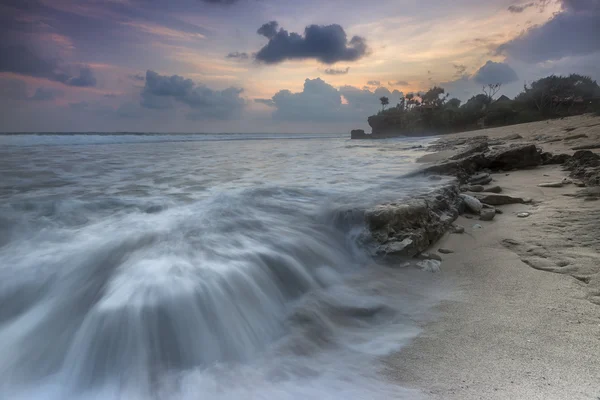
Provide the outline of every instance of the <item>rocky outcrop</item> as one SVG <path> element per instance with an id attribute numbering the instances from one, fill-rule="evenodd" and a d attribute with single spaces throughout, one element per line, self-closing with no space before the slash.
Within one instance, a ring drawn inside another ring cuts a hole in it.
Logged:
<path id="1" fill-rule="evenodd" d="M 365 139 L 369 137 L 367 136 L 369 135 L 365 134 L 365 131 L 361 129 L 356 129 L 358 130 L 352 130 L 351 133 L 351 139 Z"/>
<path id="2" fill-rule="evenodd" d="M 589 186 L 596 186 L 600 185 L 600 155 L 588 150 L 578 150 L 573 155 L 564 165 L 567 170 L 571 171 L 570 176 L 579 179 Z"/>
<path id="3" fill-rule="evenodd" d="M 462 201 L 457 183 L 444 187 L 424 196 L 401 203 L 392 203 L 380 205 L 366 211 L 365 218 L 370 233 L 375 242 L 374 255 L 379 256 L 404 256 L 411 257 L 420 253 L 442 237 L 457 217 L 462 206 Z"/>
<path id="4" fill-rule="evenodd" d="M 457 159 L 444 161 L 427 167 L 420 171 L 420 173 L 431 174 L 453 175 L 459 178 L 463 182 L 467 181 L 470 176 L 476 172 L 483 169 L 496 170 L 505 170 L 520 169 L 538 166 L 543 163 L 541 152 L 535 145 L 530 144 L 507 147 L 499 147 L 492 150 L 472 153 L 464 157 Z M 485 184 L 490 183 L 483 180 L 469 181 L 473 184 Z M 483 145 L 478 148 L 485 148 Z"/>

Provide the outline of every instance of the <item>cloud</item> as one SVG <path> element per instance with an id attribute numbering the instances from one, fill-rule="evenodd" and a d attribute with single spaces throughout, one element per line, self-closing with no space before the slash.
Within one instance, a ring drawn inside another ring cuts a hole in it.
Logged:
<path id="1" fill-rule="evenodd" d="M 34 101 L 47 101 L 52 100 L 58 97 L 61 97 L 64 93 L 63 91 L 53 88 L 47 88 L 41 87 L 37 88 L 34 94 L 30 99 Z"/>
<path id="2" fill-rule="evenodd" d="M 268 43 L 256 53 L 256 60 L 268 64 L 274 64 L 289 60 L 315 59 L 326 64 L 333 64 L 340 61 L 355 61 L 365 56 L 368 51 L 365 38 L 354 36 L 349 42 L 343 28 L 339 25 L 311 25 L 305 28 L 304 36 L 297 33 L 290 33 L 282 28 L 278 30 L 278 24 L 275 20 L 265 24 L 258 29 L 257 33 L 269 39 Z"/>
<path id="3" fill-rule="evenodd" d="M 388 82 L 388 85 L 391 86 L 407 86 L 410 84 L 407 81 L 399 80 L 396 81 Z"/>
<path id="4" fill-rule="evenodd" d="M 497 47 L 496 52 L 525 62 L 536 63 L 551 60 L 558 60 L 564 57 L 590 54 L 600 50 L 600 0 L 562 0 L 562 10 L 543 25 L 533 26 L 515 38 Z"/>
<path id="5" fill-rule="evenodd" d="M 345 69 L 337 69 L 331 68 L 325 69 L 324 73 L 328 75 L 344 75 L 349 73 L 350 67 L 346 67 Z"/>
<path id="6" fill-rule="evenodd" d="M 494 62 L 490 60 L 473 75 L 473 79 L 476 83 L 484 85 L 500 83 L 501 84 L 505 84 L 517 81 L 519 79 L 515 71 L 507 64 Z"/>
<path id="7" fill-rule="evenodd" d="M 371 80 L 367 82 L 367 85 L 372 86 L 381 86 L 381 82 L 378 80 Z"/>
<path id="8" fill-rule="evenodd" d="M 234 59 L 242 61 L 244 60 L 248 60 L 249 58 L 249 57 L 248 53 L 244 52 L 231 52 L 233 53 L 229 53 L 226 57 L 228 59 Z"/>
<path id="9" fill-rule="evenodd" d="M 60 82 L 66 85 L 80 87 L 96 86 L 96 80 L 91 69 L 85 66 L 76 67 L 63 64 L 57 59 L 44 58 L 30 48 L 23 45 L 9 45 L 0 49 L 0 72 L 10 72 L 22 75 L 49 79 L 50 80 Z M 74 73 L 75 69 L 79 71 Z"/>
<path id="10" fill-rule="evenodd" d="M 239 114 L 245 105 L 245 100 L 239 96 L 244 90 L 231 87 L 220 91 L 211 89 L 203 85 L 177 75 L 167 76 L 161 75 L 149 69 L 146 73 L 145 85 L 141 94 L 141 103 L 142 107 L 154 109 L 168 109 L 174 107 L 174 101 L 188 106 L 190 110 L 189 118 L 196 119 L 228 119 Z"/>
<path id="11" fill-rule="evenodd" d="M 519 4 L 512 5 L 508 7 L 508 11 L 512 13 L 521 13 L 528 8 L 535 6 L 535 3 L 531 2 L 530 3 L 524 4 L 519 5 Z"/>
<path id="12" fill-rule="evenodd" d="M 140 81 L 145 81 L 145 76 L 142 74 L 136 74 L 132 75 L 129 75 L 128 77 L 133 80 Z"/>
<path id="13" fill-rule="evenodd" d="M 200 0 L 206 3 L 213 4 L 226 5 L 230 5 L 238 2 L 240 0 Z"/>
<path id="14" fill-rule="evenodd" d="M 351 86 L 344 86 L 336 88 L 319 78 L 314 79 L 305 79 L 303 91 L 294 93 L 289 90 L 280 90 L 270 99 L 256 99 L 254 101 L 274 108 L 273 119 L 281 121 L 306 121 L 323 122 L 346 121 L 362 121 L 380 108 L 379 97 L 386 96 L 390 98 L 390 103 L 395 104 L 402 94 L 396 90 L 391 92 L 386 88 L 380 87 L 373 91 L 366 89 L 361 89 Z M 342 103 L 342 95 L 347 102 Z"/>
<path id="15" fill-rule="evenodd" d="M 90 105 L 89 103 L 85 101 L 83 101 L 79 102 L 69 103 L 69 108 L 75 111 L 86 111 L 89 109 Z"/>
<path id="16" fill-rule="evenodd" d="M 271 107 L 275 107 L 275 104 L 273 100 L 272 99 L 268 99 L 258 98 L 253 100 L 257 103 L 258 103 L 266 105 Z"/>

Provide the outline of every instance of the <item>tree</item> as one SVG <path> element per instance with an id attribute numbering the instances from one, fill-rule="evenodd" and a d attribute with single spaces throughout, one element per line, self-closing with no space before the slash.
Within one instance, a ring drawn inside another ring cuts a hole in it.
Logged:
<path id="1" fill-rule="evenodd" d="M 487 86 L 483 86 L 483 94 L 487 96 L 488 98 L 488 104 L 492 103 L 493 98 L 497 93 L 500 89 L 501 85 L 501 83 L 498 83 L 494 84 L 488 84 Z"/>
<path id="2" fill-rule="evenodd" d="M 382 111 L 385 110 L 385 105 L 386 107 L 389 103 L 389 98 L 385 96 L 384 96 L 379 99 L 381 103 L 382 107 Z"/>
<path id="3" fill-rule="evenodd" d="M 446 108 L 454 109 L 458 109 L 459 108 L 461 104 L 461 100 L 460 100 L 457 98 L 452 98 L 446 102 Z"/>
<path id="4" fill-rule="evenodd" d="M 445 89 L 441 87 L 435 86 L 426 92 L 420 95 L 423 105 L 431 107 L 441 107 L 445 102 L 448 96 L 448 94 L 445 95 L 447 96 L 439 97 L 445 93 Z"/>

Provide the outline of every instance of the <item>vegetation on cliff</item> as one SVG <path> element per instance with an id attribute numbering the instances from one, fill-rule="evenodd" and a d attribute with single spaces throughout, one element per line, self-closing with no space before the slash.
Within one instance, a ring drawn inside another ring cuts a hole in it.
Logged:
<path id="1" fill-rule="evenodd" d="M 600 86 L 589 77 L 576 74 L 565 76 L 552 75 L 533 82 L 529 85 L 524 85 L 523 91 L 512 100 L 505 96 L 495 97 L 500 88 L 500 83 L 483 87 L 483 93 L 475 95 L 463 104 L 459 99 L 450 97 L 444 88 L 436 86 L 423 93 L 409 93 L 394 107 L 383 109 L 376 115 L 369 117 L 368 121 L 375 135 L 400 134 L 445 133 L 481 128 L 485 126 L 499 126 L 581 114 L 588 112 L 600 112 Z"/>

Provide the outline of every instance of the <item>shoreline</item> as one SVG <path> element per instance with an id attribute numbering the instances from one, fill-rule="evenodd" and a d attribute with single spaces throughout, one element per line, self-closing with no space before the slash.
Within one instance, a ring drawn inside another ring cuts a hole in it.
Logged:
<path id="1" fill-rule="evenodd" d="M 543 183 L 560 181 L 569 175 L 558 165 L 545 165 L 534 168 L 492 173 L 492 185 L 500 186 L 504 195 L 532 199 L 532 203 L 497 206 L 503 212 L 490 221 L 481 221 L 465 213 L 454 222 L 465 227 L 465 234 L 447 233 L 428 250 L 449 249 L 454 253 L 441 255 L 441 275 L 433 284 L 449 286 L 438 281 L 452 281 L 455 295 L 450 300 L 444 300 L 436 309 L 437 319 L 422 325 L 423 333 L 410 344 L 383 361 L 384 376 L 404 387 L 419 389 L 428 397 L 434 399 L 592 399 L 599 398 L 600 349 L 600 245 L 600 202 L 589 196 L 574 197 L 583 190 L 571 183 L 560 187 L 538 187 Z M 520 125 L 443 136 L 437 143 L 486 135 L 490 142 L 501 139 L 508 145 L 534 144 L 554 154 L 574 154 L 573 147 L 590 146 L 600 142 L 600 117 L 580 116 L 561 120 Z M 426 156 L 420 161 L 429 162 L 446 160 L 454 151 L 444 150 Z M 517 217 L 520 212 L 531 213 L 525 218 Z"/>

